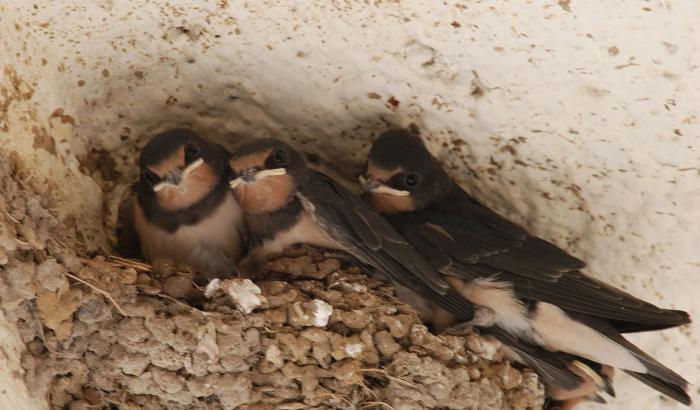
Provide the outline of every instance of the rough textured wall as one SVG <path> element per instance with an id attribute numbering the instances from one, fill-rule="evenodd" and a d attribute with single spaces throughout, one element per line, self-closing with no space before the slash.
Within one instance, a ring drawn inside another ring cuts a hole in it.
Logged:
<path id="1" fill-rule="evenodd" d="M 0 151 L 17 150 L 37 171 L 32 183 L 48 187 L 62 216 L 79 228 L 87 247 L 107 246 L 108 239 L 95 219 L 114 204 L 112 190 L 129 179 L 136 145 L 148 134 L 175 125 L 187 125 L 230 144 L 246 136 L 280 136 L 343 167 L 344 174 L 351 175 L 365 155 L 368 141 L 389 124 L 416 124 L 429 139 L 432 150 L 453 167 L 453 175 L 482 200 L 590 262 L 589 272 L 659 304 L 700 313 L 699 289 L 700 166 L 698 112 L 700 97 L 698 6 L 692 1 L 611 2 L 572 0 L 520 2 L 500 1 L 333 1 L 169 1 L 144 2 L 75 0 L 70 7 L 63 2 L 7 0 L 0 5 L 0 82 Z M 634 341 L 693 381 L 700 377 L 699 326 L 636 337 Z M 662 409 L 674 407 L 650 390 L 620 376 L 616 408 Z"/>

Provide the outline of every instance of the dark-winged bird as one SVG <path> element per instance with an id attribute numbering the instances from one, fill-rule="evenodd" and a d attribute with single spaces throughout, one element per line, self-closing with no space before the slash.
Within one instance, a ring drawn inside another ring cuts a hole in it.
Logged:
<path id="1" fill-rule="evenodd" d="M 244 145 L 234 152 L 229 163 L 232 170 L 231 188 L 245 213 L 250 235 L 250 251 L 253 259 L 260 264 L 268 255 L 277 253 L 294 244 L 307 244 L 349 253 L 373 274 L 394 284 L 398 297 L 415 307 L 419 312 L 427 310 L 468 323 L 474 319 L 473 305 L 450 284 L 449 279 L 441 274 L 380 216 L 358 197 L 327 176 L 309 169 L 301 155 L 286 143 L 273 139 L 259 139 Z M 526 363 L 537 370 L 546 381 L 567 389 L 579 385 L 580 379 L 570 368 L 569 362 L 538 346 L 525 343 L 499 326 L 491 328 L 493 335 Z"/>
<path id="2" fill-rule="evenodd" d="M 574 357 L 571 362 L 593 378 L 610 378 L 610 367 L 621 369 L 655 389 L 684 404 L 690 404 L 686 380 L 661 364 L 623 338 L 622 333 L 664 329 L 690 323 L 687 312 L 660 308 L 582 273 L 585 263 L 550 243 L 535 236 L 482 205 L 453 182 L 419 137 L 405 130 L 393 130 L 384 133 L 373 143 L 362 179 L 365 200 L 377 211 L 383 214 L 395 229 L 427 259 L 441 274 L 441 278 L 480 309 L 474 324 L 486 327 L 497 325 L 515 337 L 543 347 L 548 350 L 566 353 Z M 555 398 L 575 400 L 571 391 L 553 389 Z M 593 399 L 599 398 L 594 390 L 574 393 Z M 587 362 L 592 366 L 577 366 Z"/>
<path id="3" fill-rule="evenodd" d="M 237 262 L 245 250 L 245 225 L 242 211 L 228 186 L 229 174 L 228 160 L 231 155 L 221 145 L 205 140 L 188 129 L 175 129 L 159 134 L 152 138 L 142 150 L 138 163 L 140 172 L 139 179 L 127 192 L 120 206 L 120 223 L 118 250 L 123 256 L 143 258 L 149 262 L 159 258 L 169 258 L 189 265 L 205 278 L 222 277 L 233 273 Z"/>

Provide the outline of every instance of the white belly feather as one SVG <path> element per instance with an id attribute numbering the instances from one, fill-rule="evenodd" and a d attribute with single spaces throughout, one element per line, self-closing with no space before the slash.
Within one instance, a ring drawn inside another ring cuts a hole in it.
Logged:
<path id="1" fill-rule="evenodd" d="M 490 309 L 492 321 L 511 333 L 551 350 L 565 352 L 578 355 L 600 363 L 645 374 L 647 369 L 635 356 L 626 349 L 599 332 L 573 319 L 557 306 L 539 301 L 536 309 L 531 315 L 516 297 L 510 284 L 490 279 L 475 280 L 468 283 L 451 276 L 448 280 L 465 298 L 476 304 Z"/>
<path id="2" fill-rule="evenodd" d="M 256 263 L 264 262 L 268 255 L 279 253 L 286 248 L 295 244 L 307 244 L 321 248 L 343 250 L 342 246 L 335 241 L 325 232 L 319 227 L 314 218 L 305 211 L 303 211 L 299 219 L 291 228 L 279 233 L 273 239 L 265 240 L 258 246 L 252 250 L 251 255 Z"/>
<path id="3" fill-rule="evenodd" d="M 180 226 L 175 232 L 169 232 L 148 222 L 140 214 L 141 210 L 137 208 L 137 219 L 143 218 L 143 222 L 137 225 L 144 255 L 149 261 L 159 258 L 169 258 L 189 265 L 202 273 L 219 276 L 231 273 L 234 269 L 236 261 L 240 258 L 243 248 L 244 221 L 242 211 L 232 195 L 227 195 L 225 199 L 213 213 L 196 224 Z"/>

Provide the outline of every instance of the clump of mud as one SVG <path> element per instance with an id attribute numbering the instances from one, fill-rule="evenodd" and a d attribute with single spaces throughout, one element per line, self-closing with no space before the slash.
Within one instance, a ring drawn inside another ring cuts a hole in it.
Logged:
<path id="1" fill-rule="evenodd" d="M 7 318 L 15 324 L 26 347 L 22 360 L 25 381 L 33 395 L 46 398 L 53 409 L 348 409 L 540 409 L 544 402 L 544 391 L 536 375 L 528 369 L 516 369 L 502 359 L 497 342 L 472 333 L 461 336 L 433 336 L 410 308 L 394 298 L 392 288 L 314 249 L 292 249 L 267 264 L 252 283 L 242 279 L 226 280 L 202 290 L 193 284 L 193 274 L 167 260 L 151 266 L 112 257 L 80 255 L 71 234 L 54 219 L 46 204 L 29 188 L 16 161 L 0 158 L 0 303 Z"/>

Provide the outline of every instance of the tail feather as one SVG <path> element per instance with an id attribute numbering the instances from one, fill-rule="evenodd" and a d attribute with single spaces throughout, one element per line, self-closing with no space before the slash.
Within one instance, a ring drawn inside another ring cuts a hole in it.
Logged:
<path id="1" fill-rule="evenodd" d="M 649 386 L 685 404 L 689 402 L 690 399 L 687 393 L 688 383 L 683 377 L 659 362 L 627 340 L 610 324 L 604 321 L 589 317 L 579 317 L 576 319 L 580 320 L 604 335 L 608 338 L 624 348 L 635 356 L 642 364 L 646 369 L 648 373 L 640 373 L 625 371 Z"/>
<path id="2" fill-rule="evenodd" d="M 621 333 L 631 333 L 651 331 L 661 330 L 681 326 L 692 322 L 690 316 L 687 312 L 679 310 L 665 310 L 664 320 L 653 323 L 637 323 L 622 321 L 610 320 L 611 325 L 618 331 Z"/>
<path id="3" fill-rule="evenodd" d="M 670 383 L 650 374 L 644 374 L 627 371 L 628 374 L 650 387 L 683 404 L 689 406 L 693 403 L 687 392 L 688 387 L 687 383 L 680 385 Z"/>
<path id="4" fill-rule="evenodd" d="M 538 346 L 526 343 L 511 335 L 499 327 L 493 327 L 483 330 L 491 334 L 505 346 L 513 350 L 525 364 L 535 370 L 545 384 L 550 385 L 557 386 L 563 389 L 574 389 L 582 383 L 581 379 L 569 369 L 565 360 L 568 355 L 548 351 Z"/>
<path id="5" fill-rule="evenodd" d="M 660 363 L 627 340 L 616 331 L 603 333 L 612 340 L 622 346 L 633 354 L 640 360 L 647 370 L 647 374 L 655 377 L 666 383 L 687 388 L 688 382 L 681 376 L 672 370 Z"/>

